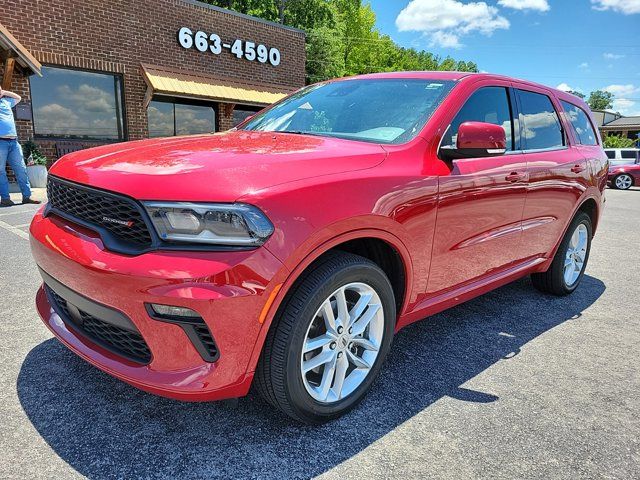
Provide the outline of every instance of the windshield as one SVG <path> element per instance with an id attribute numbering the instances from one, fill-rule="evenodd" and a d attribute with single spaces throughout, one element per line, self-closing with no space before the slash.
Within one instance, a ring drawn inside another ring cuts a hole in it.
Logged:
<path id="1" fill-rule="evenodd" d="M 257 115 L 241 127 L 242 130 L 249 130 L 300 133 L 334 137 L 379 143 L 396 144 L 403 143 L 413 138 L 421 129 L 443 99 L 454 85 L 454 81 L 447 81 L 423 79 L 359 79 L 319 84 L 305 88 L 264 112 Z"/>

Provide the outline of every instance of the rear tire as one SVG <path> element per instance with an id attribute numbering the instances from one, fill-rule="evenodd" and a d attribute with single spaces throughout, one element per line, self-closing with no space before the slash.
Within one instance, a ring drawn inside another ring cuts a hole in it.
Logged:
<path id="1" fill-rule="evenodd" d="M 395 324 L 395 301 L 391 284 L 384 273 L 375 263 L 357 255 L 339 252 L 331 254 L 320 260 L 301 276 L 274 318 L 255 374 L 255 386 L 263 398 L 289 416 L 298 421 L 310 424 L 319 424 L 343 415 L 355 406 L 365 395 L 378 373 L 391 345 Z M 309 368 L 319 359 L 332 359 Z"/>
<path id="2" fill-rule="evenodd" d="M 592 232 L 592 224 L 590 216 L 584 212 L 579 212 L 572 221 L 559 247 L 549 268 L 546 272 L 532 274 L 531 277 L 534 287 L 543 292 L 559 296 L 567 295 L 573 292 L 580 283 L 587 265 L 591 246 Z"/>

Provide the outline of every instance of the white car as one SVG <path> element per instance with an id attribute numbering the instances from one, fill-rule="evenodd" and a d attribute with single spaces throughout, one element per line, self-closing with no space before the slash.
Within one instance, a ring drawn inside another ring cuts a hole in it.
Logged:
<path id="1" fill-rule="evenodd" d="M 627 164 L 633 164 L 640 160 L 640 149 L 636 148 L 606 148 L 605 152 L 608 158 L 609 158 L 610 166 L 622 165 Z"/>

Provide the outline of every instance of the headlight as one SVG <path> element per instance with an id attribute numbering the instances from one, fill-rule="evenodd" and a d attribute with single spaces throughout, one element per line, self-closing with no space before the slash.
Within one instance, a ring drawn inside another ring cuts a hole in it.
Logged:
<path id="1" fill-rule="evenodd" d="M 213 204 L 178 202 L 144 202 L 145 207 L 160 238 L 166 241 L 242 246 L 258 246 L 264 243 L 273 232 L 273 226 L 267 217 L 256 207 L 245 204 Z"/>

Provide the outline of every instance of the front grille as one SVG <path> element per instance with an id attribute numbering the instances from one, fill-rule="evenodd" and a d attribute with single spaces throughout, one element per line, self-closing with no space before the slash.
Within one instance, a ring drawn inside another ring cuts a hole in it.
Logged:
<path id="1" fill-rule="evenodd" d="M 54 291 L 50 286 L 45 284 L 46 290 L 53 302 L 53 307 L 67 325 L 90 340 L 119 355 L 137 363 L 148 364 L 151 360 L 151 353 L 148 346 L 139 332 L 123 328 L 98 318 L 74 306 Z"/>
<path id="2" fill-rule="evenodd" d="M 151 246 L 152 238 L 148 227 L 141 213 L 141 208 L 132 200 L 123 196 L 78 185 L 49 176 L 47 184 L 47 193 L 50 207 L 55 212 L 79 221 L 84 224 L 106 230 L 120 242 L 135 248 L 142 248 Z M 105 245 L 109 246 L 105 240 Z"/>

